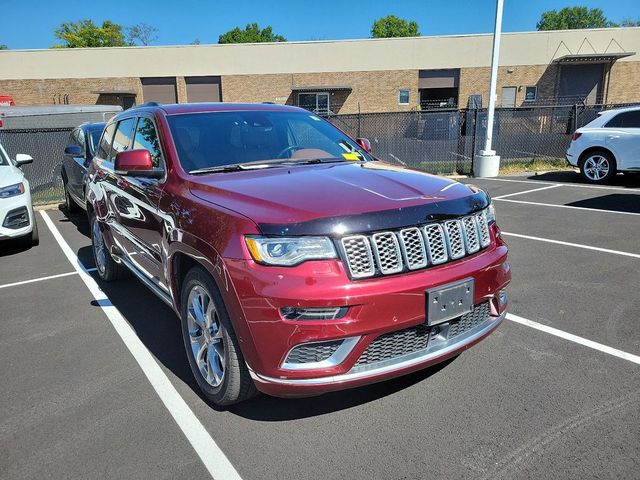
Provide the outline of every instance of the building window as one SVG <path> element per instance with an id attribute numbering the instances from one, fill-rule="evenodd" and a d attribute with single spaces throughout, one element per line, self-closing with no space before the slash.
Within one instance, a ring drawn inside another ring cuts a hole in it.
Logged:
<path id="1" fill-rule="evenodd" d="M 326 115 L 330 113 L 330 98 L 329 93 L 323 92 L 307 92 L 298 94 L 298 106 L 322 115 Z"/>
<path id="2" fill-rule="evenodd" d="M 399 89 L 398 100 L 398 104 L 403 105 L 408 105 L 410 101 L 410 91 L 406 89 L 401 89 L 400 91 Z"/>
<path id="3" fill-rule="evenodd" d="M 529 102 L 536 101 L 537 97 L 537 86 L 527 86 L 525 89 L 525 96 L 524 100 L 525 102 Z"/>

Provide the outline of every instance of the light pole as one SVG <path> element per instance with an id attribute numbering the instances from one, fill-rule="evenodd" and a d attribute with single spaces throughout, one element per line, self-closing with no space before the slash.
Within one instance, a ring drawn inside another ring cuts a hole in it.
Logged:
<path id="1" fill-rule="evenodd" d="M 494 35 L 493 40 L 491 74 L 489 92 L 489 98 L 487 114 L 487 127 L 485 145 L 483 150 L 481 150 L 474 160 L 474 175 L 478 177 L 493 177 L 497 176 L 499 172 L 500 158 L 492 148 L 492 141 L 494 122 L 494 115 L 497 92 L 497 77 L 499 62 L 499 56 L 503 7 L 503 0 L 497 0 Z"/>

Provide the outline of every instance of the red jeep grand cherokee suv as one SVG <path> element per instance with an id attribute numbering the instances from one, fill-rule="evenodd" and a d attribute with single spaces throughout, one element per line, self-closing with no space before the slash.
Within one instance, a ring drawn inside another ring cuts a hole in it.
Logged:
<path id="1" fill-rule="evenodd" d="M 107 125 L 88 175 L 87 202 L 96 265 L 102 280 L 114 280 L 127 269 L 176 311 L 182 322 L 182 333 L 190 366 L 203 393 L 217 405 L 227 405 L 248 398 L 258 390 L 275 396 L 307 396 L 384 380 L 411 372 L 455 356 L 493 331 L 503 321 L 507 301 L 504 289 L 511 279 L 506 246 L 501 237 L 489 198 L 483 191 L 446 179 L 386 164 L 371 157 L 367 140 L 353 140 L 329 123 L 305 110 L 284 105 L 219 104 L 145 105 L 122 112 Z"/>

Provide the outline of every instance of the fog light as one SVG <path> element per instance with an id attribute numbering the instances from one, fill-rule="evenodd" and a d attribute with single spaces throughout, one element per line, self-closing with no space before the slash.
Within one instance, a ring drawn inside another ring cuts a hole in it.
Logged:
<path id="1" fill-rule="evenodd" d="M 286 307 L 281 308 L 281 313 L 284 318 L 288 320 L 333 320 L 341 318 L 345 316 L 349 307 L 310 308 Z"/>
<path id="2" fill-rule="evenodd" d="M 29 225 L 29 218 L 28 211 L 26 207 L 20 207 L 20 208 L 12 210 L 7 214 L 3 222 L 3 227 L 13 229 L 17 229 L 25 227 Z"/>

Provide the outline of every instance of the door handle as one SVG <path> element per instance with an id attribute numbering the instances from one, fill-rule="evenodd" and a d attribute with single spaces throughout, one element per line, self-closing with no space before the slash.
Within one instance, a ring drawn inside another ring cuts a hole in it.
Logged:
<path id="1" fill-rule="evenodd" d="M 620 135 L 608 135 L 607 138 L 610 139 L 616 139 L 620 138 Z"/>

